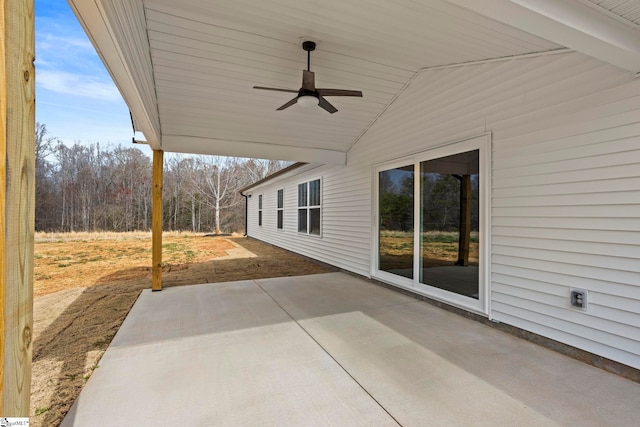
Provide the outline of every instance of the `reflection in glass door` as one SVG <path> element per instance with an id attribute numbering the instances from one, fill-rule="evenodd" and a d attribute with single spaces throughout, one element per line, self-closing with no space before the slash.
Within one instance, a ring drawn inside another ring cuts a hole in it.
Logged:
<path id="1" fill-rule="evenodd" d="M 414 164 L 379 172 L 379 246 L 378 250 L 379 258 L 379 270 L 412 279 L 414 267 Z"/>
<path id="2" fill-rule="evenodd" d="M 481 235 L 486 234 L 484 219 L 481 209 L 480 196 L 485 190 L 481 188 L 480 166 L 482 145 L 475 140 L 466 144 L 467 151 L 457 152 L 448 147 L 413 157 L 416 161 L 396 167 L 383 167 L 377 170 L 378 221 L 377 270 L 383 279 L 404 286 L 410 286 L 440 298 L 445 298 L 460 304 L 485 310 L 484 306 L 486 302 L 484 286 L 486 271 L 481 264 L 485 254 L 481 252 Z"/>
<path id="3" fill-rule="evenodd" d="M 420 231 L 419 282 L 428 285 L 476 299 L 479 299 L 479 278 L 478 274 L 479 254 L 479 149 L 454 155 L 426 161 L 420 163 Z"/>

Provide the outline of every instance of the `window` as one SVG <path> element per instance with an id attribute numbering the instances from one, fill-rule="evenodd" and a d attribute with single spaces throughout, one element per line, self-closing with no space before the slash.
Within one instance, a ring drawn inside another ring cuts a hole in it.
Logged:
<path id="1" fill-rule="evenodd" d="M 258 225 L 261 226 L 262 226 L 262 211 L 263 203 L 262 205 L 263 200 L 263 196 L 259 194 L 258 199 Z"/>
<path id="2" fill-rule="evenodd" d="M 301 233 L 320 235 L 321 223 L 321 183 L 319 179 L 308 182 L 302 183 L 298 185 L 298 231 Z"/>
<path id="3" fill-rule="evenodd" d="M 283 230 L 284 226 L 283 222 L 284 198 L 284 190 L 280 188 L 277 192 L 277 229 L 279 230 Z"/>

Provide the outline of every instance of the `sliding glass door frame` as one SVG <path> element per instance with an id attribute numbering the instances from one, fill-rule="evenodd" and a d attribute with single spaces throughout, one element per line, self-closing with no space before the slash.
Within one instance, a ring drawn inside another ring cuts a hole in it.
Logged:
<path id="1" fill-rule="evenodd" d="M 490 315 L 490 232 L 491 142 L 491 134 L 487 133 L 476 137 L 445 144 L 408 156 L 375 165 L 372 171 L 372 201 L 372 231 L 371 274 L 373 278 L 452 305 L 485 315 Z M 421 229 L 421 213 L 420 162 L 432 160 L 467 152 L 479 149 L 479 187 L 478 191 L 479 207 L 479 231 L 478 299 L 472 298 L 420 283 Z M 380 188 L 379 181 L 380 173 L 391 169 L 404 167 L 413 164 L 414 169 L 413 244 L 413 279 L 380 270 Z"/>

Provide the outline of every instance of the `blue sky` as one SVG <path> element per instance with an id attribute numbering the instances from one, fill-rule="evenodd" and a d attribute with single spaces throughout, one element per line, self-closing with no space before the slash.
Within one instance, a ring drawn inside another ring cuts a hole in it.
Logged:
<path id="1" fill-rule="evenodd" d="M 95 143 L 130 146 L 133 133 L 128 109 L 105 68 L 68 4 L 65 0 L 35 0 L 36 16 L 36 116 L 37 122 L 46 124 L 49 137 L 56 137 L 69 145 L 78 142 L 85 144 Z"/>

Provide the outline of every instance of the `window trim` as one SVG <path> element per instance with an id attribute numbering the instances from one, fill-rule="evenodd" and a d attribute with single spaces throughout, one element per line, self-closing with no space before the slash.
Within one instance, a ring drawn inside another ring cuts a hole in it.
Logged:
<path id="1" fill-rule="evenodd" d="M 258 196 L 258 226 L 261 227 L 262 227 L 263 217 L 263 196 L 264 195 L 260 194 Z"/>
<path id="2" fill-rule="evenodd" d="M 297 189 L 297 230 L 298 234 L 322 238 L 322 230 L 323 210 L 322 206 L 323 200 L 323 184 L 322 177 L 310 179 L 298 183 L 296 187 Z M 311 192 L 310 189 L 310 184 L 318 180 L 319 186 L 319 205 L 310 205 Z M 310 232 L 311 216 L 311 211 L 317 209 L 319 212 L 319 230 L 317 234 Z M 300 231 L 300 213 L 302 210 L 306 211 L 306 231 Z M 305 205 L 300 206 L 300 185 L 306 185 L 306 196 Z"/>

